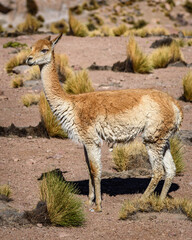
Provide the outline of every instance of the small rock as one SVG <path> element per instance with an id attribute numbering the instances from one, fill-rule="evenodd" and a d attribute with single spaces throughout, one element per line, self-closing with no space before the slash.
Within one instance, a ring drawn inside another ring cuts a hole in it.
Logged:
<path id="1" fill-rule="evenodd" d="M 42 228 L 43 226 L 40 222 L 39 224 L 38 222 L 37 227 Z"/>
<path id="2" fill-rule="evenodd" d="M 27 139 L 32 139 L 34 137 L 30 136 L 27 136 Z"/>
<path id="3" fill-rule="evenodd" d="M 14 157 L 13 160 L 14 162 L 18 162 L 19 160 L 19 158 Z"/>

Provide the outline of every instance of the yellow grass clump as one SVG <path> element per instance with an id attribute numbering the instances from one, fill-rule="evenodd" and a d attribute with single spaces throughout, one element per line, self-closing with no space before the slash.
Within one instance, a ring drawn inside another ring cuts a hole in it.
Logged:
<path id="1" fill-rule="evenodd" d="M 6 65 L 6 69 L 7 73 L 11 73 L 12 72 L 14 67 L 24 64 L 25 64 L 27 56 L 29 55 L 30 51 L 29 49 L 26 49 L 22 50 L 15 56 L 10 59 Z"/>
<path id="2" fill-rule="evenodd" d="M 89 37 L 97 37 L 104 36 L 104 35 L 101 31 L 100 29 L 97 29 L 89 32 Z"/>
<path id="3" fill-rule="evenodd" d="M 122 145 L 117 145 L 113 150 L 113 161 L 115 164 L 115 169 L 118 171 L 124 171 L 134 169 L 140 167 L 146 168 L 150 167 L 149 165 L 148 154 L 145 145 L 140 141 L 136 140 L 128 144 Z M 184 170 L 183 153 L 183 145 L 179 137 L 178 136 L 174 136 L 170 138 L 170 148 L 171 152 L 176 168 L 176 175 L 177 175 L 181 174 Z"/>
<path id="4" fill-rule="evenodd" d="M 22 101 L 24 105 L 24 106 L 28 107 L 32 105 L 37 105 L 39 102 L 40 97 L 39 94 L 24 94 L 26 95 L 22 96 Z"/>
<path id="5" fill-rule="evenodd" d="M 85 219 L 81 200 L 77 198 L 76 194 L 78 194 L 78 191 L 75 185 L 66 182 L 61 180 L 56 174 L 50 173 L 47 176 L 43 178 L 40 188 L 41 198 L 42 201 L 46 202 L 48 214 L 51 222 L 52 224 L 62 226 L 68 227 L 71 226 L 80 226 L 84 223 Z"/>
<path id="6" fill-rule="evenodd" d="M 151 34 L 155 36 L 168 35 L 170 34 L 168 30 L 166 28 L 160 27 L 155 27 L 157 28 L 152 28 L 149 30 Z"/>
<path id="7" fill-rule="evenodd" d="M 192 72 L 190 71 L 184 76 L 183 81 L 183 87 L 184 93 L 183 95 L 186 101 L 191 101 L 192 103 Z"/>
<path id="8" fill-rule="evenodd" d="M 27 32 L 32 33 L 37 32 L 37 30 L 41 27 L 41 23 L 34 17 L 30 14 L 27 14 L 25 22 L 21 23 L 17 26 L 17 31 L 22 32 Z"/>
<path id="9" fill-rule="evenodd" d="M 40 97 L 39 104 L 39 108 L 41 116 L 42 121 L 44 124 L 48 134 L 51 137 L 55 137 L 66 138 L 67 136 L 68 135 L 64 132 L 56 118 L 53 114 L 49 105 L 43 92 L 42 94 L 41 92 Z"/>
<path id="10" fill-rule="evenodd" d="M 11 81 L 11 86 L 14 88 L 18 88 L 23 86 L 23 76 L 21 75 L 17 75 L 13 77 Z"/>
<path id="11" fill-rule="evenodd" d="M 93 92 L 94 90 L 91 80 L 89 79 L 88 72 L 85 70 L 83 70 L 76 73 L 70 77 L 67 78 L 65 83 L 63 87 L 64 87 L 65 92 L 67 92 L 69 94 L 78 94 L 82 93 Z"/>
<path id="12" fill-rule="evenodd" d="M 144 167 L 148 161 L 148 154 L 146 150 L 145 146 L 141 141 L 135 140 L 129 144 L 121 145 L 117 145 L 117 146 L 113 148 L 113 161 L 115 164 L 115 169 L 118 171 L 124 171 L 140 167 Z"/>
<path id="13" fill-rule="evenodd" d="M 161 212 L 180 213 L 184 213 L 191 221 L 192 219 L 192 201 L 180 198 L 175 198 L 173 199 L 167 198 L 163 201 L 161 201 L 159 197 L 154 194 L 148 198 L 144 200 L 139 199 L 137 198 L 131 201 L 130 200 L 126 200 L 123 205 L 119 215 L 120 219 L 125 220 L 132 216 L 133 215 L 139 212 Z"/>
<path id="14" fill-rule="evenodd" d="M 150 73 L 152 70 L 153 69 L 150 61 L 147 55 L 144 54 L 140 49 L 137 44 L 133 35 L 131 35 L 129 39 L 129 41 L 127 47 L 127 59 L 129 63 L 130 63 L 133 70 L 133 72 L 138 73 Z"/>
<path id="15" fill-rule="evenodd" d="M 5 184 L 6 185 L 1 185 L 0 188 L 0 195 L 7 196 L 5 197 L 9 198 L 11 194 L 11 191 L 10 186 Z"/>
<path id="16" fill-rule="evenodd" d="M 27 72 L 25 80 L 31 80 L 40 79 L 41 78 L 40 73 L 40 71 L 39 66 L 35 65 L 36 66 L 31 66 Z"/>
<path id="17" fill-rule="evenodd" d="M 100 29 L 104 36 L 114 36 L 114 34 L 113 29 L 108 26 L 105 25 L 100 28 L 102 29 Z"/>
<path id="18" fill-rule="evenodd" d="M 113 34 L 116 36 L 121 36 L 122 35 L 128 30 L 126 25 L 124 24 L 123 24 L 119 25 L 119 26 L 114 28 L 113 30 Z"/>
<path id="19" fill-rule="evenodd" d="M 75 36 L 81 37 L 85 37 L 89 35 L 89 32 L 86 26 L 78 21 L 70 12 L 69 16 L 69 20 L 70 34 L 74 35 Z"/>
<path id="20" fill-rule="evenodd" d="M 159 48 L 156 49 L 151 53 L 150 58 L 153 68 L 163 68 L 167 67 L 170 63 L 173 63 L 178 61 L 182 61 L 184 60 L 183 55 L 181 51 L 179 46 L 176 41 L 173 41 L 171 45 L 169 46 L 163 46 Z"/>
<path id="21" fill-rule="evenodd" d="M 64 19 L 62 19 L 59 21 L 51 23 L 50 28 L 51 32 L 56 34 L 63 33 L 67 33 L 69 28 L 68 25 Z"/>
<path id="22" fill-rule="evenodd" d="M 176 175 L 177 175 L 181 174 L 184 170 L 183 153 L 183 145 L 179 137 L 175 135 L 176 136 L 171 137 L 170 140 L 170 148 L 171 152 L 176 168 Z"/>

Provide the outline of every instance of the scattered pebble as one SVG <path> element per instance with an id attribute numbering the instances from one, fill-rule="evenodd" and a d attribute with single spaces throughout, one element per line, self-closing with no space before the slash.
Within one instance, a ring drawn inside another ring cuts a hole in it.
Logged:
<path id="1" fill-rule="evenodd" d="M 37 227 L 42 228 L 44 226 L 40 223 L 37 223 Z"/>

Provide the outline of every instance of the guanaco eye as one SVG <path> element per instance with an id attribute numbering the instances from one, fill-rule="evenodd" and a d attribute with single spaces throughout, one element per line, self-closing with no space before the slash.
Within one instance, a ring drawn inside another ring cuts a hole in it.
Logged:
<path id="1" fill-rule="evenodd" d="M 42 49 L 41 52 L 43 53 L 45 53 L 49 50 L 47 49 Z"/>

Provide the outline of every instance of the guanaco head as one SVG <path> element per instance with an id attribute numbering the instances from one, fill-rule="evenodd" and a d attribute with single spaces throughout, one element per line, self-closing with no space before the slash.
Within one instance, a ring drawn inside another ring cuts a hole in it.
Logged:
<path id="1" fill-rule="evenodd" d="M 29 66 L 34 65 L 43 65 L 51 62 L 53 53 L 54 47 L 61 38 L 62 36 L 62 34 L 61 34 L 55 38 L 56 39 L 51 40 L 51 36 L 49 36 L 43 39 L 39 40 L 32 46 L 31 51 L 31 52 L 27 58 L 26 62 Z"/>

